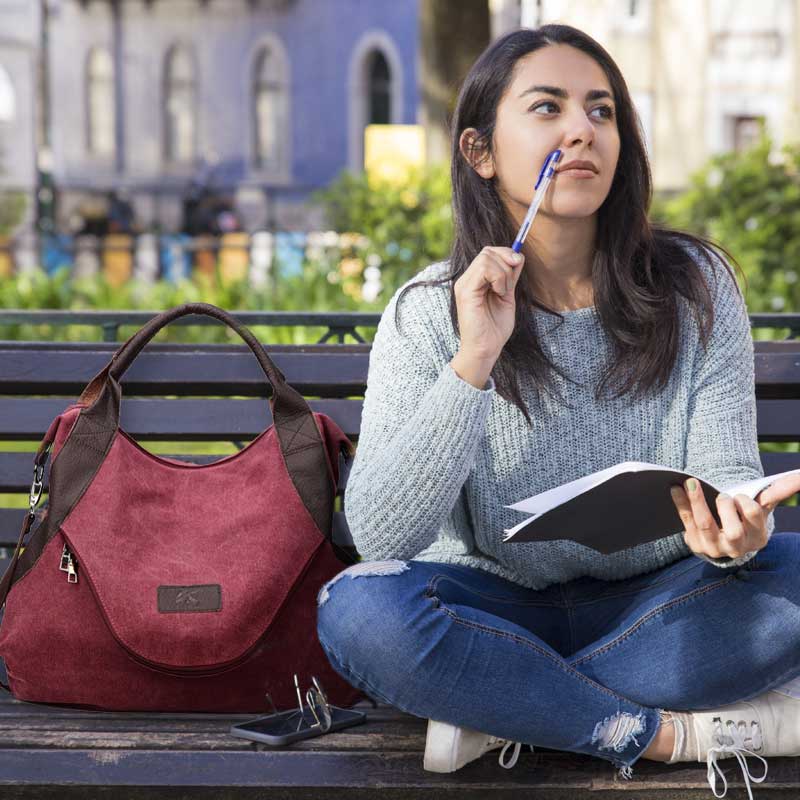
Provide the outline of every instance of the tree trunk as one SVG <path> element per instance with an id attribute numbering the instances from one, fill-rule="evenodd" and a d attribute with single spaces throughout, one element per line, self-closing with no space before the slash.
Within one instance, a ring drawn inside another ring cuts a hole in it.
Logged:
<path id="1" fill-rule="evenodd" d="M 490 42 L 490 14 L 488 0 L 422 0 L 419 4 L 420 16 L 420 99 L 419 122 L 426 128 L 426 160 L 431 163 L 450 159 L 450 122 L 460 84 L 475 60 Z"/>

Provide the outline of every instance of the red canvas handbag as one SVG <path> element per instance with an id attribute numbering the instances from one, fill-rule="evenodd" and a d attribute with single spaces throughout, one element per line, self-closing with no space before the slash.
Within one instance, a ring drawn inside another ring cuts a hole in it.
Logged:
<path id="1" fill-rule="evenodd" d="M 0 609 L 6 603 L 0 631 L 0 655 L 6 663 L 10 692 L 20 700 L 97 709 L 178 712 L 271 712 L 267 691 L 278 708 L 296 707 L 295 674 L 303 691 L 316 675 L 332 704 L 347 707 L 366 697 L 333 670 L 316 636 L 317 594 L 322 585 L 354 560 L 332 541 L 332 521 L 341 455 L 353 456 L 353 445 L 332 418 L 312 411 L 303 397 L 291 387 L 251 332 L 223 309 L 207 303 L 188 303 L 158 314 L 123 344 L 73 403 L 53 420 L 36 454 L 31 503 L 14 556 L 0 584 Z M 122 376 L 140 351 L 164 325 L 187 314 L 206 314 L 231 326 L 250 346 L 273 389 L 269 401 L 274 422 L 241 450 L 208 464 L 194 464 L 149 453 L 119 427 Z M 27 541 L 46 461 L 52 449 L 48 505 Z"/>

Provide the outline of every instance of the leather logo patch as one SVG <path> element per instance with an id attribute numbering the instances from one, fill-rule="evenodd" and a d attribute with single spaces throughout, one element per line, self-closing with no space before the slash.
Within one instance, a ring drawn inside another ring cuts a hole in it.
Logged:
<path id="1" fill-rule="evenodd" d="M 205 612 L 221 610 L 221 586 L 217 584 L 209 584 L 207 585 L 173 586 L 162 585 L 157 588 L 158 611 L 162 613 L 181 612 Z"/>

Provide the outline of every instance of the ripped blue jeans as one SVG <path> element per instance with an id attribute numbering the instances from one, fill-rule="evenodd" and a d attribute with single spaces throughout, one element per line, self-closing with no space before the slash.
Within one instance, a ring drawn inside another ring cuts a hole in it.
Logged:
<path id="1" fill-rule="evenodd" d="M 648 749 L 661 724 L 661 710 L 705 710 L 757 696 L 800 675 L 800 532 L 774 532 L 768 544 L 743 566 L 723 569 L 692 555 L 654 571 L 614 582 L 585 577 L 536 591 L 473 567 L 434 562 L 389 560 L 361 562 L 343 570 L 319 589 L 317 629 L 319 640 L 334 670 L 369 696 L 411 714 L 463 726 L 523 744 L 592 755 L 611 761 L 629 779 L 634 762 Z"/>

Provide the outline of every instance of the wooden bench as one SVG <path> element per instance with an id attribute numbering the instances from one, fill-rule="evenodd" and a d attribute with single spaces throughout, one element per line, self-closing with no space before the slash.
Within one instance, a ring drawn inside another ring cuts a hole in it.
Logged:
<path id="1" fill-rule="evenodd" d="M 386 705 L 358 704 L 368 714 L 366 724 L 275 750 L 229 736 L 229 725 L 254 715 L 107 713 L 65 709 L 20 702 L 0 691 L 0 784 L 4 797 L 47 797 L 95 796 L 104 790 L 115 798 L 208 796 L 213 797 L 329 797 L 332 792 L 354 798 L 384 793 L 393 797 L 545 797 L 549 798 L 604 797 L 668 798 L 711 797 L 704 764 L 666 765 L 639 759 L 631 782 L 620 778 L 606 760 L 552 750 L 523 748 L 517 765 L 509 771 L 497 764 L 498 750 L 448 776 L 427 772 L 422 767 L 427 722 Z M 263 375 L 246 345 L 185 345 L 152 343 L 143 351 L 123 378 L 122 426 L 139 441 L 232 441 L 241 447 L 271 423 Z M 117 347 L 115 343 L 0 342 L 0 439 L 0 491 L 27 497 L 32 473 L 32 453 L 9 452 L 8 441 L 39 441 L 52 418 L 76 398 Z M 357 443 L 370 344 L 267 346 L 268 352 L 291 384 L 308 398 L 312 408 L 328 414 Z M 759 440 L 800 442 L 800 341 L 755 342 Z M 800 759 L 770 759 L 767 783 L 754 787 L 754 793 L 770 791 L 769 797 L 800 797 Z M 7 557 L 15 544 L 25 509 L 0 507 L 0 554 Z M 772 473 L 800 466 L 800 453 L 762 453 L 764 470 Z M 720 762 L 730 785 L 728 797 L 746 797 L 736 759 Z M 777 530 L 800 530 L 800 508 L 787 505 L 776 509 Z M 344 482 L 340 483 L 334 537 L 343 547 L 352 547 L 341 505 Z M 205 464 L 221 456 L 167 454 Z M 56 651 L 42 657 L 59 658 Z"/>

